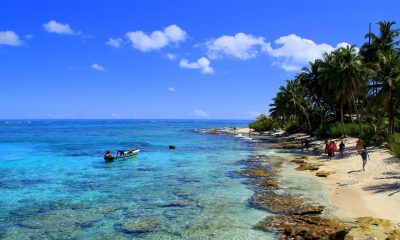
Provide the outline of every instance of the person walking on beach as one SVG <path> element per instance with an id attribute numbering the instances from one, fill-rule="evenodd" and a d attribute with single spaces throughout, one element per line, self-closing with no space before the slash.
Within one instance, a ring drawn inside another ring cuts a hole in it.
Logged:
<path id="1" fill-rule="evenodd" d="M 364 172 L 365 170 L 365 166 L 367 162 L 369 159 L 369 155 L 366 149 L 366 146 L 363 146 L 363 152 L 362 150 L 361 155 L 363 166 L 362 164 L 363 170 Z"/>
<path id="2" fill-rule="evenodd" d="M 341 143 L 339 145 L 340 157 L 344 157 L 344 155 L 345 145 L 343 141 L 341 141 Z"/>
<path id="3" fill-rule="evenodd" d="M 364 144 L 363 140 L 362 140 L 359 138 L 356 143 L 357 153 L 360 154 L 361 154 L 363 150 Z"/>
<path id="4" fill-rule="evenodd" d="M 332 144 L 333 157 L 335 157 L 337 150 L 337 146 L 335 141 L 332 141 L 331 145 Z"/>
<path id="5" fill-rule="evenodd" d="M 327 148 L 328 160 L 332 160 L 331 159 L 333 155 L 333 143 L 332 141 L 328 144 Z"/>
<path id="6" fill-rule="evenodd" d="M 325 154 L 329 153 L 328 152 L 328 146 L 329 148 L 328 140 L 325 140 L 325 146 L 324 151 L 325 149 Z"/>

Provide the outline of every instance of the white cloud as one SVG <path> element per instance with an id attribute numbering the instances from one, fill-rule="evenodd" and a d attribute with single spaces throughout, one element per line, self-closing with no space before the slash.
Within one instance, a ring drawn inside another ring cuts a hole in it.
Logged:
<path id="1" fill-rule="evenodd" d="M 171 53 L 168 53 L 166 56 L 169 60 L 174 61 L 176 59 L 176 55 Z"/>
<path id="2" fill-rule="evenodd" d="M 22 44 L 22 42 L 17 34 L 13 31 L 0 31 L 0 45 L 18 46 Z"/>
<path id="3" fill-rule="evenodd" d="M 127 36 L 132 43 L 132 47 L 141 51 L 146 52 L 154 50 L 160 49 L 172 43 L 178 43 L 185 40 L 187 36 L 186 32 L 177 26 L 175 25 L 171 25 L 162 30 L 163 31 L 158 30 L 151 33 L 147 34 L 142 31 L 138 31 L 130 32 L 126 33 Z"/>
<path id="4" fill-rule="evenodd" d="M 177 91 L 176 90 L 174 87 L 170 87 L 169 86 L 168 91 L 173 92 Z"/>
<path id="5" fill-rule="evenodd" d="M 105 42 L 105 44 L 118 48 L 120 47 L 122 43 L 122 39 L 120 38 L 109 38 L 107 42 Z"/>
<path id="6" fill-rule="evenodd" d="M 209 117 L 209 114 L 206 112 L 202 110 L 196 109 L 198 110 L 193 110 L 193 112 L 196 116 L 201 117 Z"/>
<path id="7" fill-rule="evenodd" d="M 242 60 L 247 60 L 253 58 L 262 53 L 266 54 L 272 57 L 274 61 L 273 65 L 278 66 L 287 71 L 297 71 L 308 64 L 310 62 L 322 57 L 323 53 L 332 51 L 338 48 L 351 45 L 345 42 L 340 43 L 335 47 L 325 43 L 318 44 L 311 40 L 300 37 L 294 34 L 283 36 L 274 41 L 275 47 L 274 47 L 262 37 L 243 33 L 238 33 L 234 35 L 225 35 L 213 40 L 208 41 L 205 43 L 207 50 L 207 54 L 210 59 L 216 59 L 226 57 L 230 57 Z M 357 53 L 360 49 L 356 49 Z"/>
<path id="8" fill-rule="evenodd" d="M 311 61 L 321 58 L 325 52 L 330 52 L 337 48 L 349 45 L 349 44 L 344 42 L 340 43 L 335 47 L 325 43 L 318 44 L 313 41 L 308 39 L 302 38 L 294 34 L 281 37 L 275 41 L 275 44 L 279 45 L 280 47 L 268 49 L 265 51 L 271 56 L 277 58 L 277 62 L 276 60 L 273 64 L 279 66 L 286 71 L 297 71 L 308 64 Z"/>
<path id="9" fill-rule="evenodd" d="M 260 51 L 270 48 L 270 44 L 266 42 L 263 37 L 258 37 L 248 34 L 242 33 L 238 33 L 233 36 L 229 36 L 225 35 L 213 40 L 206 42 L 207 51 L 208 55 L 211 59 L 221 58 L 227 56 L 240 59 L 245 60 L 256 57 Z"/>
<path id="10" fill-rule="evenodd" d="M 210 74 L 214 73 L 214 69 L 210 66 L 210 62 L 207 58 L 203 57 L 201 57 L 195 62 L 190 62 L 186 59 L 182 59 L 179 63 L 179 66 L 183 68 L 194 69 L 199 69 L 202 73 L 206 74 Z"/>
<path id="11" fill-rule="evenodd" d="M 99 71 L 106 71 L 106 70 L 102 65 L 95 63 L 94 62 L 91 66 L 92 69 Z"/>
<path id="12" fill-rule="evenodd" d="M 44 23 L 43 26 L 47 32 L 65 35 L 78 35 L 81 33 L 78 31 L 76 31 L 71 28 L 68 23 L 62 24 L 64 23 L 60 23 L 54 20 L 52 20 L 47 23 Z"/>

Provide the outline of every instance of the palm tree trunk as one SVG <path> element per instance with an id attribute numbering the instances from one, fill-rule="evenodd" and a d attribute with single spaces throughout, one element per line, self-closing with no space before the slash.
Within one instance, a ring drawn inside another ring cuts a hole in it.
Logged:
<path id="1" fill-rule="evenodd" d="M 390 92 L 389 105 L 388 117 L 389 123 L 389 133 L 390 135 L 394 133 L 394 95 L 393 91 Z"/>
<path id="2" fill-rule="evenodd" d="M 311 125 L 308 114 L 305 114 L 308 126 L 308 133 L 311 134 Z"/>
<path id="3" fill-rule="evenodd" d="M 342 100 L 340 104 L 341 120 L 342 136 L 346 135 L 345 134 L 344 127 L 344 117 L 343 108 L 343 104 Z"/>
<path id="4" fill-rule="evenodd" d="M 362 136 L 364 135 L 362 126 L 361 121 L 361 117 L 358 111 L 357 104 L 356 106 L 356 101 L 353 93 L 352 95 L 354 107 L 356 112 L 359 125 L 361 134 Z"/>

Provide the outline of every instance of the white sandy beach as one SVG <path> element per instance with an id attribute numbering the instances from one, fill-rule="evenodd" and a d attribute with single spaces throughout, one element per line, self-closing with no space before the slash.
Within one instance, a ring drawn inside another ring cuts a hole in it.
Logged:
<path id="1" fill-rule="evenodd" d="M 339 152 L 333 160 L 327 161 L 327 155 L 313 156 L 309 158 L 308 162 L 321 162 L 325 164 L 317 171 L 335 171 L 335 174 L 330 175 L 326 178 L 315 176 L 316 171 L 306 171 L 302 173 L 313 175 L 326 186 L 328 196 L 331 204 L 337 207 L 335 215 L 340 218 L 352 218 L 368 216 L 390 220 L 396 223 L 400 223 L 400 160 L 393 157 L 386 148 L 368 148 L 370 159 L 366 166 L 366 172 L 362 171 L 362 161 L 360 155 L 357 155 L 355 145 L 357 139 L 351 138 L 344 139 L 347 151 L 344 158 L 339 157 Z M 323 141 L 315 142 L 319 148 L 324 148 Z M 337 146 L 341 142 L 337 140 Z"/>
<path id="2" fill-rule="evenodd" d="M 361 156 L 357 154 L 356 147 L 357 138 L 343 138 L 346 148 L 345 157 L 340 157 L 338 152 L 335 157 L 328 161 L 327 154 L 322 154 L 317 156 L 311 155 L 306 162 L 312 162 L 323 163 L 318 171 L 298 171 L 298 174 L 303 174 L 315 178 L 316 181 L 320 181 L 325 187 L 327 198 L 330 202 L 328 204 L 333 205 L 335 210 L 332 214 L 341 219 L 351 219 L 368 216 L 378 218 L 390 220 L 396 224 L 400 224 L 400 159 L 393 157 L 390 153 L 388 149 L 381 147 L 373 147 L 367 148 L 370 158 L 366 166 L 366 171 L 362 171 L 362 163 Z M 324 147 L 324 141 L 313 141 L 309 151 L 317 146 L 322 153 Z M 334 171 L 335 173 L 326 177 L 318 177 L 314 175 L 320 171 Z M 238 128 L 235 133 L 244 135 L 249 133 L 249 128 Z M 284 133 L 280 131 L 273 134 L 278 136 Z M 338 146 L 340 142 L 340 139 L 330 139 L 336 141 Z"/>

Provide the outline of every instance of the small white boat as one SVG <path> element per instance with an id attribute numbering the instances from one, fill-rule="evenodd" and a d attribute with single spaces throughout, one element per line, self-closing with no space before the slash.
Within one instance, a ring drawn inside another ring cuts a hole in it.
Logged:
<path id="1" fill-rule="evenodd" d="M 112 156 L 109 152 L 104 156 L 104 160 L 108 162 L 115 160 L 122 159 L 126 159 L 131 158 L 136 156 L 140 151 L 139 149 L 135 149 L 137 150 L 121 151 L 122 150 L 117 151 L 117 155 L 116 156 Z"/>

